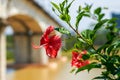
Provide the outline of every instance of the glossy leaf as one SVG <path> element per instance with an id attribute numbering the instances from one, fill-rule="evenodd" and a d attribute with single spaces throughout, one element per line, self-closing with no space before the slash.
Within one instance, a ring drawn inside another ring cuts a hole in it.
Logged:
<path id="1" fill-rule="evenodd" d="M 99 64 L 95 62 L 92 62 L 94 63 L 89 64 L 78 69 L 76 72 L 77 73 L 84 70 L 88 70 L 89 71 L 94 68 L 101 68 L 101 64 Z"/>
<path id="2" fill-rule="evenodd" d="M 100 6 L 99 8 L 95 9 L 94 13 L 98 15 L 100 14 L 102 9 L 101 8 Z"/>
<path id="3" fill-rule="evenodd" d="M 99 22 L 105 15 L 106 14 L 99 14 L 99 20 L 98 18 Z"/>
<path id="4" fill-rule="evenodd" d="M 62 20 L 67 22 L 68 23 L 69 22 L 71 18 L 70 15 L 66 14 L 61 14 L 60 17 Z"/>
<path id="5" fill-rule="evenodd" d="M 95 25 L 94 30 L 97 30 L 102 27 L 102 25 L 106 23 L 108 20 L 109 19 L 105 19 L 99 22 Z"/>
<path id="6" fill-rule="evenodd" d="M 63 34 L 70 34 L 70 32 L 66 29 L 62 27 L 63 28 L 55 28 L 55 30 L 56 30 Z"/>
<path id="7" fill-rule="evenodd" d="M 74 1 L 74 0 L 66 6 L 65 10 L 65 14 L 68 14 L 69 13 L 69 9 L 72 4 Z"/>
<path id="8" fill-rule="evenodd" d="M 92 6 L 93 5 L 89 5 L 85 3 L 86 6 L 82 9 L 86 12 L 90 12 L 90 10 Z"/>
<path id="9" fill-rule="evenodd" d="M 53 2 L 51 2 L 51 3 L 54 7 L 55 8 L 58 10 L 59 10 L 59 6 Z"/>
<path id="10" fill-rule="evenodd" d="M 81 57 L 85 60 L 86 60 L 90 58 L 90 54 L 86 54 Z"/>
<path id="11" fill-rule="evenodd" d="M 104 76 L 99 76 L 94 78 L 91 80 L 95 80 L 98 79 L 96 80 L 101 79 L 108 79 Z"/>
<path id="12" fill-rule="evenodd" d="M 96 34 L 95 36 L 95 31 L 94 31 L 87 29 L 83 31 L 82 30 L 81 34 L 85 39 L 89 39 L 93 41 L 94 41 Z"/>
<path id="13" fill-rule="evenodd" d="M 63 12 L 66 1 L 63 1 L 63 2 L 59 4 L 61 11 Z"/>
<path id="14" fill-rule="evenodd" d="M 76 18 L 76 25 L 75 23 L 77 29 L 79 24 L 79 23 L 81 20 L 84 14 L 84 12 L 81 12 L 81 14 L 80 12 Z"/>

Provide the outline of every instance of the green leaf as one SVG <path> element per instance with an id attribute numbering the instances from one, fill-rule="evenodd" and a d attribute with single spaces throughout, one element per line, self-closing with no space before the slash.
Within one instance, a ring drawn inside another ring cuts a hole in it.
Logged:
<path id="1" fill-rule="evenodd" d="M 99 21 L 106 15 L 104 14 L 99 14 Z"/>
<path id="2" fill-rule="evenodd" d="M 90 54 L 85 54 L 82 56 L 83 60 L 86 60 L 90 58 Z"/>
<path id="3" fill-rule="evenodd" d="M 98 15 L 100 14 L 102 9 L 100 8 L 102 7 L 98 7 L 98 8 L 94 10 L 94 13 Z"/>
<path id="4" fill-rule="evenodd" d="M 90 48 L 87 50 L 91 55 L 96 53 L 96 51 L 92 48 Z"/>
<path id="5" fill-rule="evenodd" d="M 66 21 L 69 22 L 70 22 L 71 18 L 70 15 L 66 14 Z"/>
<path id="6" fill-rule="evenodd" d="M 62 27 L 63 28 L 55 28 L 55 30 L 56 30 L 63 34 L 70 34 L 70 32 L 66 29 Z"/>
<path id="7" fill-rule="evenodd" d="M 83 8 L 85 10 L 83 11 L 90 12 L 90 10 L 92 6 L 92 3 L 91 5 L 87 4 L 84 4 L 87 6 Z"/>
<path id="8" fill-rule="evenodd" d="M 60 4 L 60 8 L 63 13 L 64 5 L 65 4 Z"/>
<path id="9" fill-rule="evenodd" d="M 51 3 L 54 7 L 55 8 L 58 10 L 59 10 L 59 6 L 53 2 L 51 2 Z"/>
<path id="10" fill-rule="evenodd" d="M 96 31 L 87 29 L 83 31 L 82 30 L 81 35 L 86 39 L 91 39 L 93 42 L 95 38 L 95 32 Z"/>
<path id="11" fill-rule="evenodd" d="M 86 43 L 83 39 L 79 38 L 78 39 L 79 41 L 83 43 Z"/>
<path id="12" fill-rule="evenodd" d="M 56 12 L 55 11 L 55 10 L 52 6 L 52 11 Z"/>
<path id="13" fill-rule="evenodd" d="M 71 1 L 67 7 L 67 9 L 70 8 L 70 7 L 75 0 L 72 0 L 72 3 Z"/>
<path id="14" fill-rule="evenodd" d="M 86 13 L 82 14 L 86 17 L 90 17 L 90 14 Z"/>
<path id="15" fill-rule="evenodd" d="M 80 5 L 77 12 L 80 13 L 82 9 L 82 7 Z"/>
<path id="16" fill-rule="evenodd" d="M 77 29 L 79 24 L 79 23 L 81 20 L 84 14 L 84 12 L 80 12 L 77 16 L 76 19 L 76 25 L 75 23 L 76 27 Z"/>
<path id="17" fill-rule="evenodd" d="M 59 18 L 65 21 L 66 21 L 66 16 L 62 14 L 58 17 L 61 17 Z"/>
<path id="18" fill-rule="evenodd" d="M 108 20 L 109 19 L 105 19 L 99 22 L 95 25 L 94 30 L 97 30 L 102 27 L 102 25 L 106 23 Z"/>
<path id="19" fill-rule="evenodd" d="M 70 15 L 66 14 L 61 15 L 63 14 L 61 14 L 60 17 L 62 20 L 68 22 L 66 23 L 70 22 L 71 18 Z"/>
<path id="20" fill-rule="evenodd" d="M 65 0 L 66 4 L 68 1 L 69 0 Z"/>
<path id="21" fill-rule="evenodd" d="M 116 72 L 115 71 L 114 75 L 120 75 L 120 68 L 118 68 Z"/>
<path id="22" fill-rule="evenodd" d="M 114 47 L 113 45 L 107 48 L 107 52 L 109 55 Z"/>
<path id="23" fill-rule="evenodd" d="M 107 44 L 105 44 L 103 45 L 97 49 L 97 52 L 101 52 L 102 50 L 107 48 L 109 45 Z"/>
<path id="24" fill-rule="evenodd" d="M 69 9 L 72 4 L 74 1 L 74 0 L 68 4 L 64 9 L 64 14 L 68 14 L 69 13 Z"/>
<path id="25" fill-rule="evenodd" d="M 87 29 L 81 32 L 82 37 L 84 37 L 89 45 L 92 45 L 96 37 L 95 32 L 96 31 L 92 30 Z"/>
<path id="26" fill-rule="evenodd" d="M 92 63 L 87 65 L 80 68 L 76 71 L 76 74 L 81 71 L 86 70 L 90 71 L 91 69 L 96 68 L 101 68 L 101 64 L 99 64 L 95 62 Z"/>
<path id="27" fill-rule="evenodd" d="M 110 20 L 109 18 L 106 29 L 108 29 L 113 32 L 117 30 L 116 29 L 117 23 L 116 22 L 117 18 L 111 18 Z"/>
<path id="28" fill-rule="evenodd" d="M 63 2 L 59 4 L 60 8 L 63 13 L 65 5 L 67 2 L 67 0 L 64 0 Z"/>
<path id="29" fill-rule="evenodd" d="M 108 32 L 106 36 L 107 40 L 113 40 L 115 36 L 114 33 L 109 32 L 109 34 Z"/>
<path id="30" fill-rule="evenodd" d="M 104 76 L 99 76 L 94 78 L 91 80 L 100 79 L 108 79 Z"/>

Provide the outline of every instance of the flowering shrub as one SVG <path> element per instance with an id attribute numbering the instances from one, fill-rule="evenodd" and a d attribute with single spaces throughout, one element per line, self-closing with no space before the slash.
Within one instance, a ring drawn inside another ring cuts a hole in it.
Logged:
<path id="1" fill-rule="evenodd" d="M 74 1 L 70 2 L 68 0 L 64 0 L 64 1 L 58 4 L 51 2 L 51 3 L 53 6 L 53 10 L 57 15 L 60 19 L 67 23 L 70 28 L 77 34 L 74 36 L 77 41 L 74 44 L 72 50 L 73 48 L 72 54 L 72 58 L 71 65 L 76 68 L 71 72 L 79 73 L 80 71 L 87 70 L 89 71 L 94 68 L 98 68 L 103 69 L 100 76 L 95 77 L 94 79 L 114 80 L 120 80 L 120 57 L 119 53 L 120 49 L 120 38 L 119 34 L 120 30 L 119 28 L 116 28 L 116 19 L 114 18 L 108 19 L 104 18 L 105 14 L 101 12 L 103 8 L 100 7 L 95 9 L 94 11 L 91 11 L 92 5 L 87 5 L 86 3 L 85 7 L 83 7 L 79 6 L 77 13 L 75 24 L 71 23 L 72 16 L 70 16 L 69 10 L 71 6 Z M 63 28 L 58 28 L 48 27 L 48 28 L 44 34 L 43 35 L 40 41 L 40 45 L 42 45 L 45 47 L 47 55 L 53 58 L 57 57 L 57 53 L 61 45 L 61 40 L 59 36 L 55 35 L 49 36 L 49 35 L 53 30 L 53 29 L 58 31 L 65 35 L 70 36 L 68 37 L 73 37 L 70 32 L 70 31 L 62 27 Z M 80 33 L 78 29 L 80 21 L 85 17 L 90 18 L 96 21 L 96 23 L 97 24 L 93 25 L 93 29 L 87 29 L 81 32 Z M 105 43 L 101 45 L 96 48 L 95 45 L 96 35 L 99 30 L 102 28 L 105 30 L 106 30 L 106 34 L 103 35 L 107 38 L 105 39 L 107 39 Z M 33 45 L 34 48 L 40 48 L 40 46 L 35 46 Z"/>

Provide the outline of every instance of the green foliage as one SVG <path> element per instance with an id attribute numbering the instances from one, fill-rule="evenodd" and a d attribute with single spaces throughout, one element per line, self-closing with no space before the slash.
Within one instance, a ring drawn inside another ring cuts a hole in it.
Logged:
<path id="1" fill-rule="evenodd" d="M 54 12 L 58 11 L 59 15 L 57 15 L 61 18 L 60 19 L 68 23 L 70 22 L 71 18 L 69 14 L 69 9 L 72 4 L 74 0 L 68 4 L 68 2 L 69 1 L 65 0 L 63 2 L 58 5 L 56 3 L 52 2 L 51 3 L 53 6 L 53 8 L 52 8 Z"/>
<path id="2" fill-rule="evenodd" d="M 55 28 L 55 30 L 56 30 L 63 34 L 67 34 L 70 35 L 70 32 L 66 29 L 62 27 L 60 28 Z"/>
<path id="3" fill-rule="evenodd" d="M 13 48 L 14 47 L 13 44 L 13 36 L 11 35 L 7 35 L 7 52 L 6 56 L 7 60 L 9 60 L 14 59 Z"/>
<path id="4" fill-rule="evenodd" d="M 14 59 L 14 55 L 13 52 L 9 51 L 7 51 L 7 57 L 6 55 L 7 60 L 9 60 Z"/>
<path id="5" fill-rule="evenodd" d="M 52 2 L 53 8 L 53 10 L 56 14 L 56 10 L 58 12 L 57 16 L 61 18 L 60 19 L 66 22 L 73 31 L 75 31 L 76 35 L 75 37 L 71 36 L 67 39 L 71 42 L 68 43 L 73 45 L 72 48 L 68 48 L 71 49 L 75 49 L 78 51 L 80 51 L 87 50 L 88 54 L 87 54 L 82 57 L 84 61 L 85 60 L 88 60 L 90 57 L 90 60 L 93 59 L 93 62 L 87 65 L 77 69 L 77 71 L 74 70 L 74 72 L 78 73 L 84 70 L 88 70 L 89 71 L 94 68 L 97 68 L 104 69 L 104 71 L 102 71 L 101 75 L 94 78 L 95 79 L 113 80 L 120 80 L 120 54 L 119 56 L 120 48 L 120 37 L 119 32 L 120 34 L 120 29 L 116 28 L 116 18 L 112 18 L 110 19 L 104 18 L 105 14 L 101 12 L 103 12 L 103 8 L 99 7 L 97 8 L 93 11 L 91 11 L 92 5 L 85 4 L 85 7 L 83 7 L 80 5 L 77 11 L 78 15 L 77 13 L 75 24 L 73 28 L 73 24 L 70 22 L 72 18 L 73 17 L 68 14 L 70 14 L 69 11 L 70 7 L 71 7 L 74 0 L 71 2 L 67 1 L 69 0 L 64 0 L 64 1 L 59 4 L 59 5 L 55 3 Z M 81 32 L 78 31 L 79 24 L 83 17 L 91 18 L 95 20 L 96 20 L 96 24 L 94 25 L 92 30 L 87 29 Z M 102 29 L 103 29 L 107 32 L 103 35 L 106 39 L 106 42 L 102 44 L 102 45 L 97 48 L 94 47 L 95 42 L 96 38 L 97 40 L 96 33 L 100 31 Z M 70 33 L 69 31 L 63 28 L 57 28 L 55 29 L 63 34 L 65 34 L 69 35 Z"/>
<path id="6" fill-rule="evenodd" d="M 90 54 L 85 54 L 82 56 L 83 60 L 86 60 L 90 58 Z"/>
<path id="7" fill-rule="evenodd" d="M 95 39 L 95 31 L 93 31 L 88 29 L 86 30 L 81 32 L 81 35 L 85 38 L 89 45 L 92 45 Z"/>
<path id="8" fill-rule="evenodd" d="M 103 8 L 99 7 L 95 9 L 94 12 L 95 16 L 97 17 L 97 21 L 101 21 L 105 15 L 106 14 L 102 13 L 102 9 Z"/>
<path id="9" fill-rule="evenodd" d="M 59 6 L 53 2 L 50 3 L 54 6 L 53 10 L 55 7 L 58 11 L 59 10 Z"/>
<path id="10" fill-rule="evenodd" d="M 84 12 L 80 12 L 76 18 L 76 24 L 75 24 L 78 29 L 78 27 L 79 23 L 82 18 L 84 14 Z"/>
<path id="11" fill-rule="evenodd" d="M 78 30 L 78 27 L 80 22 L 83 17 L 90 17 L 90 10 L 92 6 L 93 5 L 90 5 L 86 4 L 86 7 L 82 8 L 80 5 L 77 12 L 79 14 L 76 16 L 76 20 L 75 27 L 76 25 L 76 30 Z"/>
<path id="12" fill-rule="evenodd" d="M 93 68 L 101 68 L 101 64 L 99 64 L 95 62 L 92 62 L 94 63 L 89 64 L 78 69 L 76 72 L 77 73 L 84 70 L 88 70 L 88 72 Z"/>
<path id="13" fill-rule="evenodd" d="M 105 24 L 108 20 L 109 19 L 105 19 L 101 21 L 100 21 L 95 25 L 94 30 L 96 30 L 96 31 L 104 25 L 102 24 Z"/>
<path id="14" fill-rule="evenodd" d="M 98 8 L 94 10 L 94 14 L 100 15 L 98 14 L 100 14 L 102 9 L 100 8 L 102 7 L 98 7 Z"/>
<path id="15" fill-rule="evenodd" d="M 8 35 L 6 36 L 7 40 L 7 49 L 9 47 L 13 47 L 13 36 L 12 35 Z"/>

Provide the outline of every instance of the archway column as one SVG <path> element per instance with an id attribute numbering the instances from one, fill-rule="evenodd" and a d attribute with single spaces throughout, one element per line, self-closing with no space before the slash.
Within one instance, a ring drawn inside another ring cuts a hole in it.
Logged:
<path id="1" fill-rule="evenodd" d="M 5 79 L 6 77 L 6 37 L 4 33 L 3 28 L 2 29 L 0 28 L 2 31 L 0 31 L 0 80 L 7 80 Z"/>
<path id="2" fill-rule="evenodd" d="M 14 48 L 15 62 L 17 64 L 22 64 L 25 63 L 23 64 L 28 63 L 28 40 L 26 36 L 24 35 L 14 35 Z"/>

